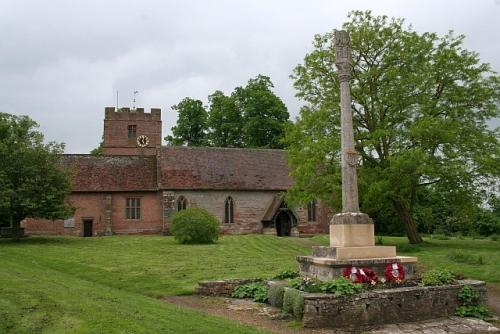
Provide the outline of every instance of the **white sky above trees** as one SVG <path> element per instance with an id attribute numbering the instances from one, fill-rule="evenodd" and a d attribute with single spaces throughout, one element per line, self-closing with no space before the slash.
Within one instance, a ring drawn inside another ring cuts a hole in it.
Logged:
<path id="1" fill-rule="evenodd" d="M 66 153 L 88 153 L 101 139 L 105 106 L 115 106 L 116 90 L 120 92 L 120 106 L 132 106 L 133 90 L 139 90 L 136 106 L 149 110 L 152 106 L 162 108 L 164 136 L 169 134 L 177 115 L 169 108 L 187 96 L 207 101 L 207 96 L 217 89 L 228 93 L 259 73 L 270 76 L 275 86 L 275 91 L 285 102 L 293 119 L 297 115 L 301 104 L 296 98 L 289 76 L 294 68 L 312 48 L 313 36 L 341 27 L 349 11 L 371 9 L 375 15 L 401 16 L 419 32 L 430 31 L 443 35 L 450 30 L 466 35 L 465 47 L 479 53 L 482 61 L 490 63 L 495 71 L 500 72 L 500 0 L 450 1 L 406 0 L 377 1 L 289 0 L 219 0 L 149 1 L 57 0 L 45 1 L 1 0 L 0 5 L 0 30 L 3 34 L 0 40 L 0 111 L 20 115 L 28 115 L 38 122 L 47 139 L 66 143 Z"/>

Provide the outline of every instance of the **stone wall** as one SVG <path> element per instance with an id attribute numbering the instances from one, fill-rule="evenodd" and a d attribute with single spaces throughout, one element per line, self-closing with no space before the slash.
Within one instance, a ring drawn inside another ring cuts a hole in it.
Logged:
<path id="1" fill-rule="evenodd" d="M 222 230 L 224 234 L 239 234 L 262 233 L 262 219 L 268 208 L 271 204 L 275 196 L 280 193 L 277 191 L 246 191 L 204 190 L 198 190 L 196 191 L 173 191 L 175 202 L 180 196 L 184 196 L 188 202 L 188 207 L 199 207 L 207 210 L 216 216 L 221 224 Z M 330 211 L 325 207 L 318 203 L 317 214 L 318 218 L 316 222 L 307 222 L 307 210 L 302 208 L 295 210 L 299 218 L 297 229 L 300 235 L 311 235 L 319 233 L 324 233 L 328 231 L 328 219 L 331 215 Z M 234 223 L 230 224 L 224 223 L 224 215 L 225 201 L 228 196 L 232 197 L 234 205 Z M 177 202 L 174 203 L 174 213 L 177 207 Z"/>
<path id="2" fill-rule="evenodd" d="M 221 224 L 223 233 L 238 234 L 261 233 L 262 229 L 261 220 L 264 214 L 277 192 L 269 191 L 208 191 L 175 191 L 174 194 L 176 202 L 180 196 L 184 196 L 188 202 L 188 207 L 199 207 L 207 210 L 216 216 Z M 224 217 L 225 199 L 230 196 L 233 198 L 234 218 L 234 223 L 230 224 L 224 223 Z"/>
<path id="3" fill-rule="evenodd" d="M 375 290 L 347 297 L 335 297 L 330 294 L 304 294 L 304 310 L 303 323 L 305 327 L 339 327 L 375 325 L 417 321 L 449 316 L 453 315 L 458 305 L 457 293 L 465 284 L 472 285 L 480 294 L 482 302 L 486 303 L 486 289 L 484 281 L 463 280 L 454 285 L 430 287 L 412 287 L 381 290 Z"/>
<path id="4" fill-rule="evenodd" d="M 207 296 L 231 296 L 235 288 L 238 286 L 246 284 L 263 281 L 260 279 L 226 279 L 228 280 L 207 281 L 203 281 L 199 282 L 196 288 L 195 293 L 200 295 Z"/>

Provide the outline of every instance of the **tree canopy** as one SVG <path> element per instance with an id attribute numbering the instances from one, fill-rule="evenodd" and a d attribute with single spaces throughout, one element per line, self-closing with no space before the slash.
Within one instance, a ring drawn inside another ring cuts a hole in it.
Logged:
<path id="1" fill-rule="evenodd" d="M 234 147 L 242 147 L 283 148 L 284 130 L 289 118 L 287 108 L 279 97 L 272 90 L 273 86 L 270 77 L 260 75 L 249 80 L 246 86 L 235 88 L 231 95 L 227 96 L 222 91 L 216 91 L 209 96 L 209 105 L 208 110 L 203 106 L 201 101 L 186 98 L 177 105 L 172 108 L 179 113 L 177 125 L 172 128 L 173 136 L 167 136 L 165 139 L 175 145 Z M 192 140 L 193 135 L 198 140 Z"/>
<path id="2" fill-rule="evenodd" d="M 411 243 L 422 242 L 415 223 L 415 214 L 427 191 L 436 189 L 449 200 L 453 198 L 465 202 L 479 204 L 494 184 L 498 185 L 500 171 L 498 130 L 490 130 L 486 124 L 489 119 L 499 116 L 500 94 L 500 79 L 487 64 L 481 63 L 478 54 L 463 48 L 464 36 L 450 33 L 442 37 L 430 32 L 418 33 L 405 25 L 403 19 L 374 16 L 368 11 L 353 11 L 342 28 L 350 33 L 353 57 L 351 89 L 356 148 L 361 157 L 358 172 L 362 210 L 374 216 L 382 210 L 390 209 L 404 226 Z M 336 74 L 333 31 L 314 37 L 314 48 L 294 70 L 293 78 L 298 97 L 305 103 L 296 122 L 288 128 L 286 139 L 289 150 L 289 159 L 295 183 L 289 194 L 289 201 L 302 202 L 316 196 L 333 206 L 339 206 L 340 197 L 336 195 L 340 188 L 340 131 L 339 82 Z"/>
<path id="3" fill-rule="evenodd" d="M 32 217 L 52 219 L 65 218 L 72 213 L 72 209 L 68 204 L 66 200 L 71 191 L 68 173 L 57 167 L 59 156 L 64 150 L 63 144 L 52 143 L 44 144 L 42 133 L 36 131 L 37 123 L 26 116 L 15 116 L 4 113 L 0 113 L 0 170 L 0 220 L 5 224 L 9 224 L 18 230 L 21 221 L 28 217 Z"/>
<path id="4" fill-rule="evenodd" d="M 176 105 L 172 106 L 173 110 L 178 112 L 177 126 L 172 127 L 173 136 L 167 136 L 165 139 L 175 145 L 203 146 L 206 142 L 207 132 L 207 113 L 203 105 L 202 101 L 186 97 Z"/>
<path id="5" fill-rule="evenodd" d="M 242 147 L 244 143 L 242 135 L 243 127 L 243 116 L 240 109 L 239 110 L 233 97 L 224 95 L 222 91 L 217 91 L 209 96 L 209 108 L 207 125 L 209 129 L 209 143 L 214 146 L 223 147 Z"/>

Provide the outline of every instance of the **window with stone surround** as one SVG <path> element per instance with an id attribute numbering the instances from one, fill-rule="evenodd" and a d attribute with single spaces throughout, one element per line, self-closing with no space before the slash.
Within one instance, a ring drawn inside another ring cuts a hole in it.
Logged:
<path id="1" fill-rule="evenodd" d="M 136 219 L 136 220 L 141 218 L 141 214 L 140 210 L 141 200 L 140 198 L 134 198 L 126 198 L 125 215 L 126 219 Z"/>
<path id="2" fill-rule="evenodd" d="M 184 196 L 180 196 L 177 201 L 177 211 L 181 211 L 186 209 L 187 207 L 187 200 Z"/>
<path id="3" fill-rule="evenodd" d="M 314 199 L 308 203 L 308 222 L 316 222 L 316 200 Z"/>
<path id="4" fill-rule="evenodd" d="M 234 223 L 234 202 L 232 198 L 228 196 L 225 202 L 225 218 L 224 222 L 228 224 L 230 224 Z"/>
<path id="5" fill-rule="evenodd" d="M 137 125 L 128 125 L 128 138 L 136 138 L 137 136 Z"/>

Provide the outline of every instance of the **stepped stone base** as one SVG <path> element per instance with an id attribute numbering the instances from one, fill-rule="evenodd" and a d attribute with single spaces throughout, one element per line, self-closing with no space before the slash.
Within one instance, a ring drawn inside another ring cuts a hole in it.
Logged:
<path id="1" fill-rule="evenodd" d="M 392 258 L 396 257 L 396 248 L 393 246 L 370 246 L 348 247 L 333 247 L 317 246 L 313 246 L 313 257 L 320 257 L 333 258 L 338 260 L 351 259 L 359 259 L 382 258 Z"/>
<path id="2" fill-rule="evenodd" d="M 397 256 L 380 258 L 350 259 L 339 259 L 326 257 L 304 256 L 299 256 L 296 258 L 299 263 L 299 268 L 301 276 L 315 277 L 321 280 L 329 280 L 342 275 L 345 268 L 353 266 L 362 268 L 367 267 L 371 268 L 376 272 L 379 277 L 384 277 L 385 273 L 385 268 L 388 264 L 395 263 L 400 263 L 403 268 L 404 268 L 407 279 L 413 277 L 415 273 L 415 266 L 417 261 L 416 257 Z"/>

